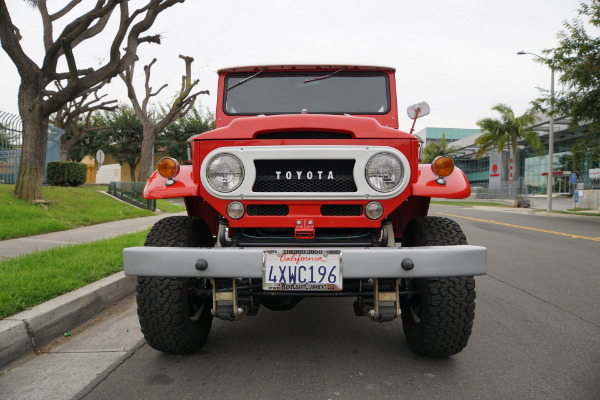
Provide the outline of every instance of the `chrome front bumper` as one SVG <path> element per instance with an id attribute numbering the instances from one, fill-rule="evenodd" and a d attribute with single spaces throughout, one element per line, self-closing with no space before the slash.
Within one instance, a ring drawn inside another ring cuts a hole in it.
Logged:
<path id="1" fill-rule="evenodd" d="M 466 245 L 434 246 L 394 248 L 384 247 L 317 248 L 321 250 L 341 250 L 341 262 L 344 279 L 393 278 L 410 278 L 484 275 L 487 269 L 487 251 L 485 247 Z M 235 247 L 199 248 L 141 247 L 123 249 L 124 269 L 126 275 L 139 276 L 150 276 L 212 278 L 263 278 L 263 250 L 291 250 L 295 248 L 241 248 Z M 414 268 L 409 270 L 402 268 L 402 262 L 407 259 L 411 259 Z"/>

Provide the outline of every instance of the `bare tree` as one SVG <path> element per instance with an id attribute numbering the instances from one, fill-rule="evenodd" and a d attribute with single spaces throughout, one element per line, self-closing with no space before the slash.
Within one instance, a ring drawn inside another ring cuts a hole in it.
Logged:
<path id="1" fill-rule="evenodd" d="M 144 66 L 145 78 L 145 96 L 141 104 L 138 100 L 133 85 L 133 76 L 135 63 L 132 63 L 125 72 L 120 74 L 128 89 L 128 96 L 132 103 L 134 109 L 143 126 L 143 139 L 141 149 L 140 163 L 138 181 L 142 182 L 148 180 L 153 170 L 153 151 L 154 143 L 159 134 L 171 123 L 186 115 L 193 107 L 197 96 L 210 93 L 207 91 L 201 91 L 191 94 L 192 90 L 198 84 L 199 80 L 191 81 L 191 65 L 193 61 L 192 57 L 180 55 L 179 57 L 185 61 L 186 70 L 182 80 L 181 87 L 177 97 L 173 102 L 165 115 L 158 121 L 153 121 L 149 114 L 148 106 L 151 98 L 159 94 L 168 84 L 163 85 L 154 93 L 150 84 L 150 79 L 151 67 L 158 60 L 154 59 L 148 65 Z"/>
<path id="2" fill-rule="evenodd" d="M 110 111 L 114 111 L 118 105 L 111 105 L 117 102 L 117 100 L 113 100 L 102 102 L 99 101 L 108 95 L 105 94 L 99 97 L 98 92 L 108 81 L 104 81 L 99 85 L 85 92 L 78 98 L 63 105 L 54 116 L 52 121 L 54 125 L 64 130 L 71 128 L 72 134 L 68 139 L 66 135 L 62 135 L 60 139 L 60 161 L 67 161 L 70 148 L 81 141 L 80 140 L 85 133 L 105 128 L 103 126 L 91 126 L 91 117 L 94 112 L 99 110 Z M 85 115 L 85 126 L 82 130 L 79 123 Z M 60 82 L 57 82 L 58 90 L 62 89 Z"/>
<path id="3" fill-rule="evenodd" d="M 138 46 L 143 43 L 160 43 L 160 35 L 142 36 L 153 24 L 160 13 L 177 3 L 183 3 L 184 0 L 147 0 L 146 4 L 130 12 L 128 0 L 98 0 L 92 9 L 82 14 L 67 24 L 60 34 L 54 39 L 53 24 L 58 20 L 68 15 L 82 0 L 72 0 L 62 9 L 52 14 L 47 11 L 46 0 L 37 0 L 37 7 L 42 17 L 45 56 L 40 67 L 24 52 L 20 42 L 21 36 L 20 31 L 12 22 L 5 0 L 0 0 L 0 39 L 2 47 L 14 63 L 21 78 L 18 100 L 19 113 L 23 121 L 23 143 L 20 166 L 14 193 L 17 198 L 41 199 L 46 150 L 47 130 L 50 116 L 70 101 L 74 100 L 87 91 L 122 72 L 135 61 Z M 78 65 L 73 52 L 74 48 L 89 39 L 94 37 L 104 30 L 113 12 L 119 8 L 119 25 L 110 46 L 109 59 L 98 68 L 82 68 Z M 66 82 L 61 89 L 53 90 L 48 87 L 54 81 Z M 63 58 L 66 62 L 66 71 L 58 71 L 58 64 Z"/>

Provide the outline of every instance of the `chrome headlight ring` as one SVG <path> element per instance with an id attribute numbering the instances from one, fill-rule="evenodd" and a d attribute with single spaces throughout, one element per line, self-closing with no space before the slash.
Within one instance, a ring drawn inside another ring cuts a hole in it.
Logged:
<path id="1" fill-rule="evenodd" d="M 206 169 L 206 177 L 208 182 L 213 189 L 222 193 L 228 193 L 237 189 L 242 183 L 244 179 L 244 169 L 243 164 L 238 157 L 229 153 L 222 153 L 213 157 L 209 162 Z"/>

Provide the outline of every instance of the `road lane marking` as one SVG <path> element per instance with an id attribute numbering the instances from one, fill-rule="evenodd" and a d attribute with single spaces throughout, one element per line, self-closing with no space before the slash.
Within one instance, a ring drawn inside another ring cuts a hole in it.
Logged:
<path id="1" fill-rule="evenodd" d="M 551 234 L 568 237 L 576 239 L 581 239 L 600 242 L 600 237 L 591 237 L 560 232 L 530 227 L 512 224 L 491 220 L 469 217 L 458 215 L 444 213 L 438 212 L 433 213 L 451 217 L 460 218 L 481 222 L 499 225 L 515 228 L 522 229 Z"/>

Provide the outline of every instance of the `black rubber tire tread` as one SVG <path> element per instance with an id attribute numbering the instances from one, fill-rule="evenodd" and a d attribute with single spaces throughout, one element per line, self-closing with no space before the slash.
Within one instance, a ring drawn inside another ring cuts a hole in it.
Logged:
<path id="1" fill-rule="evenodd" d="M 156 350 L 176 354 L 192 353 L 200 349 L 205 342 L 210 331 L 212 323 L 211 307 L 212 303 L 209 298 L 203 303 L 196 304 L 197 308 L 203 307 L 199 317 L 196 321 L 191 320 L 190 302 L 195 300 L 189 294 L 189 289 L 196 286 L 199 280 L 184 278 L 150 277 L 139 276 L 137 280 L 137 310 L 142 332 L 147 342 Z M 213 246 L 213 238 L 207 226 L 203 221 L 183 216 L 174 216 L 165 218 L 157 222 L 147 236 L 145 246 L 164 247 L 190 247 Z"/>
<path id="2" fill-rule="evenodd" d="M 419 354 L 431 357 L 447 357 L 458 353 L 464 349 L 470 337 L 473 325 L 475 308 L 475 279 L 471 276 L 465 277 L 446 277 L 409 280 L 409 284 L 414 289 L 421 291 L 418 303 L 419 322 L 415 320 L 412 313 L 416 305 L 413 300 L 401 298 L 401 314 L 406 340 L 413 351 Z M 423 217 L 410 222 L 405 232 L 405 247 L 428 246 L 467 245 L 467 240 L 459 225 L 450 219 L 439 217 Z"/>

